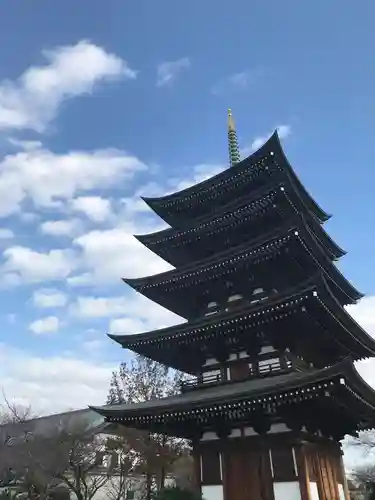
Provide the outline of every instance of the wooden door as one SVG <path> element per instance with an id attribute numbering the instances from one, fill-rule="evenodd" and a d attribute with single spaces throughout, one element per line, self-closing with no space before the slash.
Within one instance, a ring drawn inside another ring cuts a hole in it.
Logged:
<path id="1" fill-rule="evenodd" d="M 244 359 L 243 359 L 235 361 L 231 364 L 230 369 L 230 379 L 233 380 L 243 380 L 249 377 L 249 364 L 248 360 Z"/>
<path id="2" fill-rule="evenodd" d="M 225 500 L 269 500 L 266 491 L 265 485 L 262 485 L 262 478 L 264 474 L 262 470 L 262 457 L 259 451 L 246 449 L 246 447 L 240 446 L 232 446 L 225 454 Z"/>

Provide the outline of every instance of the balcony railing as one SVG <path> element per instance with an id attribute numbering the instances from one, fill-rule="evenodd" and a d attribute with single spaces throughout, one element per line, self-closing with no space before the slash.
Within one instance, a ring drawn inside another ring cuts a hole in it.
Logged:
<path id="1" fill-rule="evenodd" d="M 249 379 L 262 378 L 288 372 L 291 370 L 291 365 L 289 362 L 285 368 L 279 363 L 272 363 L 265 365 L 261 365 L 255 368 L 249 367 L 248 371 L 241 374 L 232 375 L 231 379 L 223 378 L 221 374 L 215 374 L 198 377 L 186 380 L 181 383 L 181 392 L 207 387 L 223 383 L 228 383 L 241 381 Z"/>
<path id="2" fill-rule="evenodd" d="M 256 368 L 249 368 L 249 375 L 251 378 L 262 377 L 272 374 L 281 372 L 282 368 L 279 361 L 276 363 L 270 363 L 266 365 L 261 365 Z"/>
<path id="3" fill-rule="evenodd" d="M 207 375 L 203 377 L 198 377 L 186 380 L 181 383 L 181 392 L 185 392 L 193 389 L 215 385 L 224 382 L 223 378 L 221 374 L 213 374 L 211 375 Z"/>

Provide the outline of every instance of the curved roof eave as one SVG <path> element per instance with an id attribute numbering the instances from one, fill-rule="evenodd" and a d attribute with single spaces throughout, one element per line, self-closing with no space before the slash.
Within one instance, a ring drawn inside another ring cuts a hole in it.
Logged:
<path id="1" fill-rule="evenodd" d="M 325 262 L 325 267 L 320 267 L 324 272 L 348 298 L 351 303 L 355 303 L 355 302 L 363 297 L 363 294 L 356 289 L 345 277 L 341 272 L 335 265 L 327 256 L 321 247 L 321 243 L 318 236 L 315 232 L 311 230 L 306 221 L 303 215 L 300 216 L 303 222 L 302 228 L 304 233 L 304 237 L 306 241 L 310 241 L 310 245 L 311 244 L 320 249 L 321 256 Z M 333 279 L 331 275 L 330 269 L 338 279 L 339 280 Z M 322 227 L 321 229 L 323 233 L 327 234 Z M 340 281 L 345 288 L 345 289 L 340 285 Z M 315 251 L 314 254 L 315 257 Z"/>
<path id="2" fill-rule="evenodd" d="M 252 245 L 247 247 L 248 243 L 244 243 L 233 249 L 228 249 L 212 257 L 208 258 L 188 264 L 177 269 L 176 268 L 152 275 L 136 278 L 122 278 L 124 282 L 130 286 L 139 293 L 143 293 L 142 290 L 145 285 L 147 287 L 153 284 L 157 286 L 165 279 L 172 280 L 176 277 L 191 272 L 198 267 L 206 266 L 222 259 L 228 258 L 233 250 L 240 251 L 242 249 L 250 250 L 263 245 L 269 241 L 288 233 L 299 224 L 306 234 L 316 246 L 320 249 L 322 254 L 324 254 L 317 235 L 314 237 L 308 227 L 306 220 L 302 214 L 296 214 L 291 221 L 289 218 L 282 226 L 278 227 L 276 231 L 271 231 L 266 234 L 262 235 L 254 240 Z M 354 301 L 359 299 L 363 296 L 348 282 L 348 287 L 352 292 L 348 297 Z M 345 279 L 341 272 L 335 266 L 334 270 L 339 278 Z M 327 265 L 333 265 L 327 256 Z M 325 232 L 322 227 L 323 234 Z"/>
<path id="3" fill-rule="evenodd" d="M 375 408 L 375 391 L 372 386 L 367 383 L 358 371 L 353 363 L 348 360 L 345 364 L 345 369 L 348 376 L 348 380 L 352 383 L 355 389 L 358 389 L 358 391 L 364 398 L 367 403 L 371 404 L 371 406 Z"/>
<path id="4" fill-rule="evenodd" d="M 179 275 L 190 272 L 196 268 L 199 267 L 205 266 L 212 263 L 218 262 L 222 259 L 229 258 L 234 249 L 237 253 L 242 250 L 250 250 L 261 246 L 269 241 L 281 236 L 289 232 L 295 226 L 294 221 L 303 217 L 299 214 L 296 214 L 293 218 L 285 221 L 285 223 L 273 230 L 259 236 L 250 242 L 246 242 L 234 248 L 227 249 L 213 256 L 192 263 L 190 262 L 184 266 L 164 271 L 159 273 L 138 278 L 122 278 L 123 281 L 137 291 L 140 292 L 143 287 L 152 283 L 159 284 L 165 277 L 171 279 L 173 274 L 176 273 Z"/>
<path id="5" fill-rule="evenodd" d="M 294 170 L 287 157 L 281 144 L 277 131 L 275 133 L 276 144 L 278 148 L 279 152 L 285 163 L 292 177 L 292 181 L 296 182 L 297 189 L 307 197 L 310 201 L 317 211 L 321 213 L 321 217 L 324 222 L 329 220 L 331 218 L 331 214 L 329 214 L 323 210 L 320 206 L 306 189 Z"/>
<path id="6" fill-rule="evenodd" d="M 369 357 L 375 356 L 375 341 L 352 317 L 339 303 L 335 298 L 326 279 L 322 273 L 318 273 L 314 277 L 301 284 L 301 285 L 285 291 L 282 297 L 274 297 L 271 302 L 253 305 L 251 310 L 265 309 L 286 300 L 291 297 L 304 294 L 315 289 L 320 290 L 330 299 L 332 307 L 330 308 L 330 312 L 348 333 L 356 339 L 363 347 Z M 176 325 L 146 332 L 133 334 L 121 335 L 109 335 L 109 337 L 118 343 L 124 348 L 136 351 L 136 343 L 140 342 L 153 344 L 163 339 L 170 339 L 188 335 L 193 335 L 195 331 L 205 328 L 211 324 L 213 320 L 216 320 L 216 324 L 236 316 L 242 311 L 241 310 L 219 313 L 214 316 L 201 318 L 190 322 L 185 321 Z"/>
<path id="7" fill-rule="evenodd" d="M 201 317 L 191 321 L 185 321 L 179 324 L 163 328 L 140 333 L 120 335 L 109 334 L 108 336 L 124 347 L 131 349 L 135 342 L 144 341 L 152 343 L 163 337 L 168 339 L 173 338 L 177 335 L 187 335 L 194 334 L 194 331 L 204 328 L 210 325 L 215 318 L 217 324 L 237 316 L 244 310 L 237 310 L 235 311 L 222 311 L 214 316 L 206 317 Z M 260 303 L 247 305 L 249 310 L 246 314 L 259 310 L 265 309 L 286 300 L 291 297 L 304 294 L 315 289 L 317 285 L 322 283 L 326 284 L 326 281 L 322 282 L 321 274 L 320 273 L 312 278 L 310 278 L 301 284 L 285 291 L 281 296 L 273 297 L 271 300 Z"/>
<path id="8" fill-rule="evenodd" d="M 243 205 L 251 203 L 261 198 L 267 193 L 275 189 L 275 182 L 272 178 L 271 181 L 252 192 L 238 199 L 233 200 L 225 204 L 219 212 L 215 212 L 215 214 L 207 213 L 200 217 L 192 220 L 187 223 L 187 225 L 181 228 L 168 227 L 154 232 L 141 235 L 134 235 L 141 243 L 147 246 L 152 240 L 161 238 L 168 235 L 168 233 L 184 233 L 199 226 L 203 223 L 219 218 L 225 214 L 230 212 Z M 284 178 L 293 186 L 288 176 Z M 281 182 L 280 178 L 277 184 Z"/>
<path id="9" fill-rule="evenodd" d="M 375 339 L 369 335 L 353 317 L 348 313 L 346 309 L 341 306 L 332 292 L 326 279 L 322 274 L 321 278 L 324 286 L 325 292 L 329 298 L 333 307 L 330 309 L 332 313 L 339 323 L 355 338 L 360 340 L 360 342 L 365 348 L 370 356 L 375 356 Z M 343 321 L 340 320 L 340 315 L 343 319 Z M 338 314 L 334 314 L 336 310 Z"/>
<path id="10" fill-rule="evenodd" d="M 141 197 L 158 215 L 164 219 L 165 215 L 165 205 L 176 200 L 182 200 L 187 197 L 194 196 L 202 190 L 213 187 L 227 176 L 236 175 L 246 166 L 250 163 L 256 161 L 258 157 L 262 157 L 267 152 L 277 151 L 284 163 L 292 181 L 296 184 L 302 195 L 308 201 L 308 205 L 312 206 L 312 211 L 319 213 L 318 217 L 323 221 L 328 220 L 331 216 L 324 211 L 316 202 L 305 188 L 294 171 L 288 160 L 280 142 L 277 129 L 270 137 L 258 150 L 239 162 L 229 169 L 226 169 L 212 177 L 194 185 L 179 191 L 160 197 Z"/>
<path id="11" fill-rule="evenodd" d="M 346 359 L 330 367 L 306 372 L 294 372 L 269 378 L 241 381 L 230 384 L 206 388 L 160 399 L 133 404 L 108 405 L 99 407 L 90 406 L 90 408 L 105 417 L 115 417 L 120 414 L 126 414 L 130 417 L 149 413 L 170 411 L 176 409 L 182 410 L 188 405 L 200 406 L 218 404 L 225 398 L 231 402 L 244 397 L 260 397 L 299 388 L 312 383 L 320 383 L 338 376 L 347 376 L 348 380 L 357 382 L 359 390 L 367 391 L 366 384 L 357 373 L 356 375 L 350 359 Z M 371 393 L 366 393 L 369 398 L 374 398 L 375 392 L 371 389 Z"/>
<path id="12" fill-rule="evenodd" d="M 233 172 L 240 170 L 245 162 L 248 163 L 250 159 L 255 159 L 263 154 L 266 149 L 267 151 L 277 138 L 278 141 L 278 134 L 276 130 L 263 145 L 253 153 L 236 164 L 231 167 L 226 169 L 211 177 L 193 185 L 176 192 L 159 197 L 142 197 L 143 202 L 144 201 L 154 210 L 153 203 L 167 202 L 171 200 L 176 199 L 184 195 L 198 191 L 208 185 L 213 184 L 226 174 L 229 170 Z"/>

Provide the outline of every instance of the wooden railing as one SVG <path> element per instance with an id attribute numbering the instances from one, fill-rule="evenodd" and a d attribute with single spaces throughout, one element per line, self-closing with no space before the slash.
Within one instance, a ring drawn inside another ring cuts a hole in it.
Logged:
<path id="1" fill-rule="evenodd" d="M 216 385 L 223 382 L 223 378 L 221 374 L 216 374 L 214 375 L 208 375 L 204 377 L 198 377 L 186 380 L 181 383 L 181 392 L 185 392 L 189 390 L 194 389 L 201 387 L 206 387 L 212 385 Z"/>
<path id="2" fill-rule="evenodd" d="M 252 378 L 260 377 L 275 373 L 279 373 L 282 369 L 280 363 L 274 363 L 272 364 L 263 365 L 256 367 L 258 368 L 250 368 L 249 371 L 249 376 Z"/>
<path id="3" fill-rule="evenodd" d="M 283 368 L 280 363 L 275 364 L 262 365 L 255 368 L 249 368 L 248 372 L 243 374 L 242 376 L 232 377 L 230 380 L 223 378 L 221 374 L 207 375 L 193 378 L 186 380 L 181 383 L 181 392 L 185 392 L 190 390 L 207 387 L 223 383 L 230 383 L 249 379 L 262 378 L 287 372 L 291 370 L 290 366 Z"/>

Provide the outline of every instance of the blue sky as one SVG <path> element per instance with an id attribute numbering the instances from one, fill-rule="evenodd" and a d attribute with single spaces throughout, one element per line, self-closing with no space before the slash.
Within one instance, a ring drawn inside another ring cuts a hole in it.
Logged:
<path id="1" fill-rule="evenodd" d="M 163 225 L 139 200 L 140 195 L 159 195 L 201 179 L 227 166 L 226 109 L 232 107 L 242 149 L 249 152 L 279 126 L 287 155 L 304 184 L 322 206 L 334 215 L 327 230 L 348 252 L 339 267 L 369 297 L 350 311 L 375 334 L 375 303 L 373 215 L 375 211 L 373 154 L 375 69 L 373 57 L 375 4 L 369 0 L 355 3 L 344 0 L 305 2 L 294 0 L 283 2 L 233 0 L 230 4 L 211 0 L 122 2 L 113 0 L 69 2 L 3 0 L 0 39 L 0 242 L 1 325 L 0 375 L 6 395 L 46 411 L 101 403 L 105 398 L 110 372 L 126 354 L 104 336 L 106 332 L 135 332 L 176 322 L 176 318 L 143 300 L 121 283 L 120 278 L 152 274 L 168 267 L 137 244 L 130 235 L 153 231 Z M 370 362 L 361 367 L 366 379 L 375 383 Z"/>

